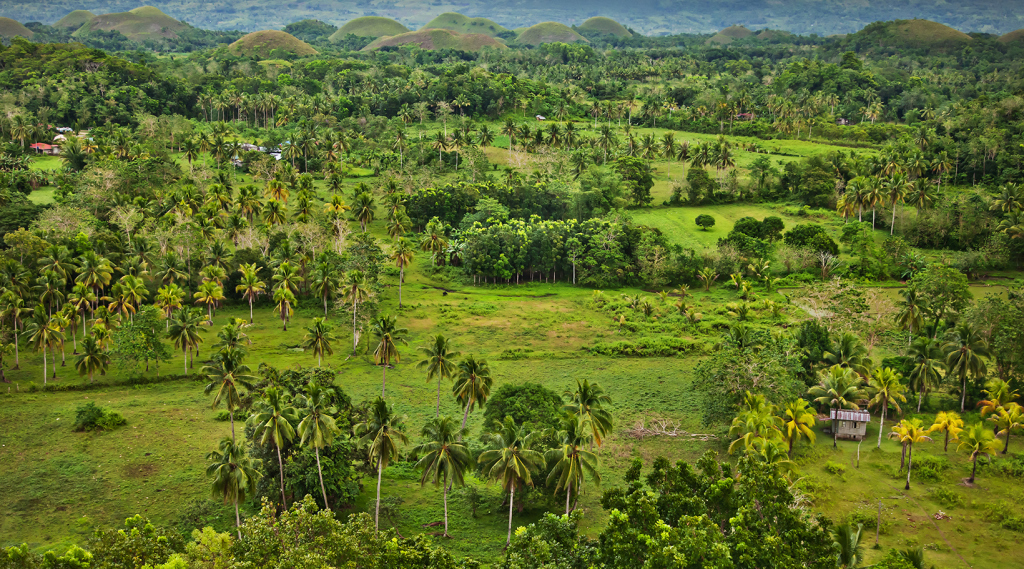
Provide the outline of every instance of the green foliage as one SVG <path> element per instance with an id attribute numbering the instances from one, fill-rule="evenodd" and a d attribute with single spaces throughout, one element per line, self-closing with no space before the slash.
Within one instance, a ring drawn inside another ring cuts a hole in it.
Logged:
<path id="1" fill-rule="evenodd" d="M 507 416 L 511 417 L 517 425 L 529 424 L 536 428 L 557 428 L 561 415 L 562 399 L 558 394 L 538 384 L 529 382 L 518 384 L 505 383 L 493 392 L 487 402 L 484 413 L 484 432 L 496 431 Z"/>
<path id="2" fill-rule="evenodd" d="M 700 351 L 705 347 L 701 343 L 674 337 L 657 337 L 655 338 L 647 338 L 634 341 L 599 342 L 585 348 L 589 352 L 596 355 L 627 357 L 670 357 Z"/>
<path id="3" fill-rule="evenodd" d="M 155 564 L 165 562 L 172 553 L 183 551 L 182 539 L 174 532 L 168 532 L 153 525 L 143 517 L 137 515 L 125 520 L 124 527 L 98 530 L 88 543 L 88 550 L 92 554 L 94 566 L 109 569 L 136 569 L 147 563 Z"/>
<path id="4" fill-rule="evenodd" d="M 697 225 L 701 227 L 702 230 L 707 231 L 711 227 L 715 226 L 715 220 L 712 216 L 705 214 L 700 214 L 695 220 Z"/>
<path id="5" fill-rule="evenodd" d="M 92 401 L 80 406 L 76 410 L 76 419 L 73 427 L 75 431 L 112 430 L 120 426 L 127 424 L 127 422 L 121 415 L 116 412 L 104 409 L 98 406 Z"/>
<path id="6" fill-rule="evenodd" d="M 935 501 L 948 508 L 964 507 L 966 503 L 963 497 L 955 491 L 945 488 L 936 488 L 931 490 L 929 496 Z M 917 467 L 916 460 L 915 462 L 915 468 Z"/>
<path id="7" fill-rule="evenodd" d="M 807 388 L 798 375 L 802 368 L 797 350 L 791 345 L 789 340 L 776 341 L 772 340 L 765 343 L 761 349 L 739 348 L 732 344 L 727 344 L 699 363 L 696 368 L 693 389 L 701 395 L 702 420 L 705 425 L 727 422 L 733 418 L 746 393 L 765 396 L 769 403 L 780 405 L 802 396 Z M 759 378 L 772 378 L 767 383 Z"/>
<path id="8" fill-rule="evenodd" d="M 823 468 L 828 472 L 833 475 L 841 477 L 845 474 L 846 470 L 846 465 L 829 460 L 825 464 Z"/>

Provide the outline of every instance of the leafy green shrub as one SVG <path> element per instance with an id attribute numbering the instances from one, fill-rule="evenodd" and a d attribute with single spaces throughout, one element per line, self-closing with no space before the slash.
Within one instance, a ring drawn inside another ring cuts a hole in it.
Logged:
<path id="1" fill-rule="evenodd" d="M 961 507 L 965 506 L 965 501 L 961 495 L 951 490 L 943 488 L 937 488 L 932 491 L 930 495 L 932 499 L 948 508 Z"/>
<path id="2" fill-rule="evenodd" d="M 983 512 L 982 517 L 987 521 L 998 524 L 1002 527 L 1011 531 L 1024 532 L 1024 515 L 1019 514 L 1015 505 L 1006 501 L 995 504 L 983 504 L 981 508 Z"/>
<path id="3" fill-rule="evenodd" d="M 826 471 L 834 475 L 842 476 L 846 471 L 846 466 L 842 464 L 834 462 L 830 460 L 825 463 L 824 467 Z"/>
<path id="4" fill-rule="evenodd" d="M 666 357 L 684 354 L 702 349 L 703 344 L 674 337 L 665 337 L 661 338 L 650 338 L 638 340 L 634 342 L 623 341 L 613 342 L 601 342 L 585 348 L 589 353 L 597 355 L 632 357 Z"/>
<path id="5" fill-rule="evenodd" d="M 1020 479 L 1024 479 L 1024 457 L 1014 457 L 1012 458 L 1006 458 L 1002 459 L 995 464 L 997 472 L 1007 477 Z"/>
<path id="6" fill-rule="evenodd" d="M 76 432 L 95 430 L 112 430 L 117 427 L 125 425 L 127 422 L 121 415 L 116 412 L 106 410 L 96 405 L 91 401 L 77 408 L 74 429 Z"/>
<path id="7" fill-rule="evenodd" d="M 222 409 L 217 412 L 214 417 L 214 421 L 226 422 L 231 419 L 229 411 Z M 237 422 L 243 422 L 248 418 L 249 414 L 248 410 L 242 409 L 235 409 L 234 420 Z"/>
<path id="8" fill-rule="evenodd" d="M 912 475 L 915 479 L 926 481 L 938 481 L 942 472 L 946 470 L 950 467 L 949 461 L 944 457 L 938 457 L 930 455 L 913 456 Z"/>
<path id="9" fill-rule="evenodd" d="M 847 520 L 853 527 L 859 524 L 863 525 L 865 530 L 873 530 L 878 528 L 879 534 L 883 535 L 888 534 L 892 526 L 892 522 L 883 513 L 880 526 L 879 519 L 877 510 L 860 509 L 851 512 Z"/>
<path id="10" fill-rule="evenodd" d="M 536 383 L 528 383 L 516 384 L 504 383 L 489 397 L 484 413 L 484 431 L 495 431 L 506 417 L 512 417 L 518 425 L 529 423 L 536 427 L 557 427 L 561 416 L 562 399 L 557 393 Z"/>

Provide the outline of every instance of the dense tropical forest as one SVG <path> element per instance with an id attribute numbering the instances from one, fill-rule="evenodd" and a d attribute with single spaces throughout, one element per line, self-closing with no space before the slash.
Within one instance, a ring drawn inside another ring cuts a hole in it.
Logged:
<path id="1" fill-rule="evenodd" d="M 361 18 L 340 26 L 310 19 L 250 34 L 201 30 L 147 7 L 107 16 L 75 12 L 53 25 L 7 26 L 0 52 L 0 471 L 0 568 L 393 567 L 619 568 L 656 567 L 1008 567 L 1024 527 L 1024 413 L 1019 396 L 1024 387 L 1024 34 L 966 34 L 925 19 L 877 22 L 845 37 L 826 38 L 732 25 L 715 34 L 644 36 L 607 18 L 510 30 L 489 20 L 444 13 L 419 32 L 384 18 Z"/>

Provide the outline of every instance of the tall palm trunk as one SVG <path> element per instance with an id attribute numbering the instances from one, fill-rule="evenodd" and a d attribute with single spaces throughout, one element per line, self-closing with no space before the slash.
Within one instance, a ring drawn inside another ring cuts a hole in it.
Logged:
<path id="1" fill-rule="evenodd" d="M 183 349 L 184 371 L 185 375 L 188 375 L 188 354 L 185 348 L 183 346 Z"/>
<path id="2" fill-rule="evenodd" d="M 253 301 L 251 295 L 249 300 L 250 312 L 250 324 L 254 323 L 253 322 Z"/>
<path id="3" fill-rule="evenodd" d="M 565 513 L 567 516 L 570 512 L 570 504 L 571 488 L 571 484 L 569 484 L 566 488 L 566 500 Z"/>
<path id="4" fill-rule="evenodd" d="M 357 346 L 356 325 L 356 321 L 357 307 L 358 301 L 353 298 L 353 354 L 355 354 Z M 353 297 L 355 296 L 353 293 Z"/>
<path id="5" fill-rule="evenodd" d="M 448 514 L 447 497 L 449 488 L 449 484 L 444 484 L 443 494 L 444 512 L 444 521 L 445 525 L 444 534 L 445 537 L 449 537 L 448 530 Z"/>
<path id="6" fill-rule="evenodd" d="M 382 383 L 382 393 L 381 397 L 383 400 L 385 396 L 386 382 L 386 372 L 388 365 L 387 359 L 383 362 Z"/>
<path id="7" fill-rule="evenodd" d="M 43 356 L 44 368 L 44 387 L 46 386 L 47 382 L 47 362 L 46 351 L 46 347 L 44 344 L 43 348 L 43 352 L 44 358 Z"/>
<path id="8" fill-rule="evenodd" d="M 236 435 L 235 434 L 235 429 L 233 417 L 234 412 L 233 409 L 229 409 L 229 414 L 231 426 L 232 437 L 232 441 L 234 444 Z"/>
<path id="9" fill-rule="evenodd" d="M 436 405 L 435 418 L 439 417 L 440 391 L 441 393 L 441 377 L 438 373 L 437 388 L 437 400 Z"/>
<path id="10" fill-rule="evenodd" d="M 330 510 L 322 474 L 322 469 L 320 461 L 319 452 L 319 447 L 314 445 L 314 448 L 317 462 L 318 470 L 318 474 L 322 492 L 324 499 L 325 505 L 325 509 Z M 379 482 L 377 487 L 379 488 Z"/>
<path id="11" fill-rule="evenodd" d="M 378 471 L 377 492 L 377 496 L 375 504 L 375 532 L 379 531 L 379 506 L 381 490 L 382 468 L 382 457 L 378 459 Z"/>
<path id="12" fill-rule="evenodd" d="M 402 286 L 404 282 L 404 263 L 400 270 L 399 295 L 399 307 L 402 308 Z"/>
<path id="13" fill-rule="evenodd" d="M 287 510 L 287 504 L 285 495 L 284 480 L 284 474 L 283 461 L 282 459 L 280 446 L 278 443 L 277 448 L 277 454 L 279 462 L 280 486 L 282 500 L 282 504 L 285 510 Z"/>
<path id="14" fill-rule="evenodd" d="M 910 490 L 910 480 L 912 465 L 912 461 L 913 445 L 910 443 L 909 447 L 907 469 L 907 477 L 906 481 L 905 490 Z"/>
<path id="15" fill-rule="evenodd" d="M 510 491 L 509 509 L 508 530 L 508 534 L 507 538 L 506 549 L 509 547 L 511 539 L 512 525 L 512 513 L 514 501 L 514 495 L 515 485 L 513 484 Z"/>
<path id="16" fill-rule="evenodd" d="M 458 439 L 460 443 L 462 440 L 462 433 L 465 429 L 466 424 L 468 419 L 468 415 L 471 407 L 474 401 L 471 397 L 465 407 L 464 416 L 461 425 L 461 427 Z"/>
<path id="17" fill-rule="evenodd" d="M 235 501 L 234 506 L 236 518 L 236 529 L 239 541 L 241 539 L 240 526 L 240 520 L 239 509 L 237 501 Z"/>
<path id="18" fill-rule="evenodd" d="M 16 357 L 15 364 L 12 369 L 16 370 L 20 369 L 20 362 L 18 333 L 18 329 L 15 323 L 14 334 L 14 341 Z"/>
<path id="19" fill-rule="evenodd" d="M 1004 447 L 1004 448 L 1001 454 L 1007 454 L 1008 448 L 1009 443 L 1011 435 L 1011 430 L 1007 428 L 1006 433 L 1006 441 Z"/>
<path id="20" fill-rule="evenodd" d="M 967 377 L 966 372 L 962 378 L 962 386 L 961 409 L 961 413 L 964 413 L 965 408 L 966 388 Z"/>
<path id="21" fill-rule="evenodd" d="M 896 205 L 895 200 L 893 204 L 892 217 L 890 230 L 890 234 L 892 237 L 894 230 L 895 219 L 896 209 Z"/>
<path id="22" fill-rule="evenodd" d="M 975 454 L 972 461 L 972 472 L 968 482 L 973 484 L 975 479 L 976 470 L 977 462 L 977 454 Z"/>
<path id="23" fill-rule="evenodd" d="M 923 396 L 923 390 L 918 392 L 918 397 L 917 412 L 920 413 Z"/>
<path id="24" fill-rule="evenodd" d="M 877 447 L 875 447 L 880 449 L 882 438 L 882 434 L 884 430 L 884 421 L 886 416 L 887 406 L 887 401 L 883 401 L 882 411 L 880 421 L 879 433 Z"/>

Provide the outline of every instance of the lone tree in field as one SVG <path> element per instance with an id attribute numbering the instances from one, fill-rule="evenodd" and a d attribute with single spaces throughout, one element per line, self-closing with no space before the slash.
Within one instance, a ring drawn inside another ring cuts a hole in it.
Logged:
<path id="1" fill-rule="evenodd" d="M 379 397 L 371 404 L 367 421 L 356 426 L 355 431 L 357 435 L 361 435 L 360 444 L 368 444 L 368 459 L 372 462 L 376 462 L 378 473 L 377 490 L 375 506 L 375 531 L 379 529 L 379 511 L 382 473 L 387 467 L 390 462 L 398 457 L 398 443 L 406 444 L 408 440 L 402 429 L 405 417 L 395 415 L 393 408 L 387 405 L 383 399 Z"/>
<path id="2" fill-rule="evenodd" d="M 441 380 L 452 380 L 456 367 L 454 360 L 460 353 L 451 349 L 450 341 L 441 334 L 437 334 L 429 345 L 417 348 L 426 357 L 417 364 L 417 368 L 426 370 L 428 383 L 437 377 L 437 396 L 435 417 L 439 417 L 439 409 L 441 394 Z"/>
<path id="3" fill-rule="evenodd" d="M 706 214 L 702 214 L 697 217 L 695 221 L 697 225 L 701 227 L 702 230 L 707 231 L 709 228 L 714 226 L 716 222 L 712 216 Z"/>
<path id="4" fill-rule="evenodd" d="M 472 464 L 472 453 L 460 442 L 465 429 L 457 427 L 453 419 L 447 416 L 440 416 L 430 421 L 423 427 L 422 434 L 427 441 L 413 449 L 414 454 L 422 457 L 415 467 L 422 469 L 421 486 L 429 480 L 436 486 L 440 483 L 443 489 L 444 516 L 444 536 L 448 538 L 448 505 L 447 498 L 450 487 L 454 485 L 464 486 L 464 476 Z"/>
<path id="5" fill-rule="evenodd" d="M 212 489 L 212 494 L 215 498 L 220 496 L 225 502 L 231 502 L 235 508 L 237 536 L 241 540 L 240 525 L 239 504 L 245 500 L 247 494 L 255 492 L 257 482 L 261 477 L 258 468 L 260 461 L 251 459 L 246 452 L 244 446 L 238 445 L 231 439 L 224 438 L 219 445 L 218 449 L 208 454 L 207 458 L 210 462 L 206 472 L 207 476 L 213 478 Z"/>

